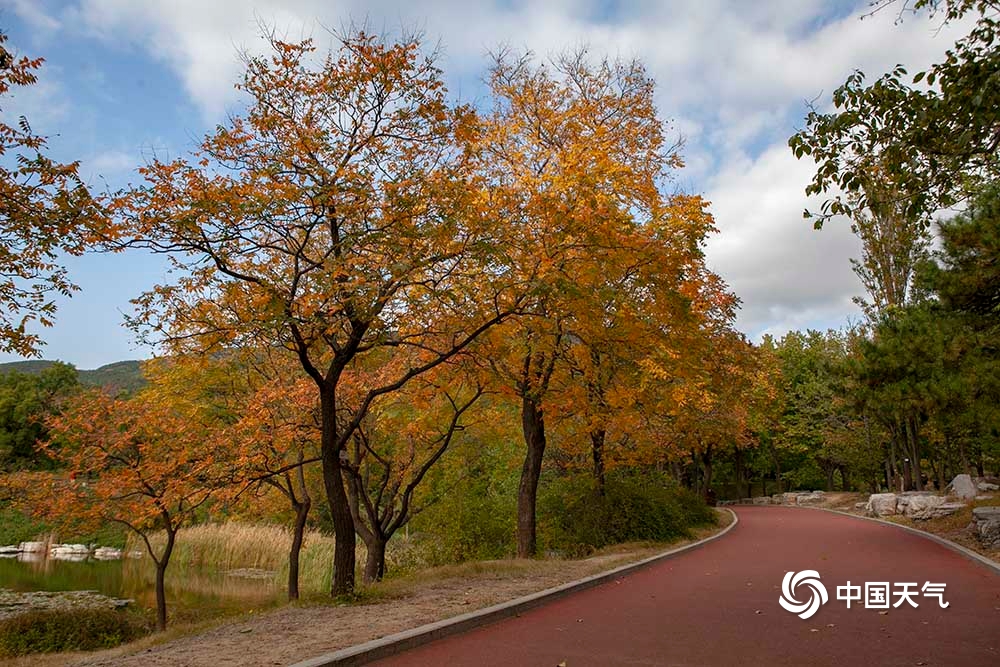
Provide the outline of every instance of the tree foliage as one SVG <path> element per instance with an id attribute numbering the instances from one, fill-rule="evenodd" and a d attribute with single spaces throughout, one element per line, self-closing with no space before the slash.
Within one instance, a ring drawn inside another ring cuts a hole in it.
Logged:
<path id="1" fill-rule="evenodd" d="M 32 322 L 51 327 L 56 309 L 54 294 L 67 296 L 77 289 L 60 263 L 60 254 L 79 255 L 96 239 L 95 235 L 103 226 L 104 218 L 78 173 L 79 162 L 60 163 L 47 156 L 47 138 L 34 132 L 26 117 L 21 116 L 13 126 L 0 121 L 0 351 L 26 356 L 37 356 L 43 340 L 28 328 Z M 6 35 L 0 32 L 0 108 L 9 107 L 9 99 L 17 89 L 35 84 L 42 60 L 19 56 L 8 49 Z"/>
<path id="2" fill-rule="evenodd" d="M 40 450 L 40 444 L 49 439 L 45 421 L 58 413 L 64 400 L 81 389 L 76 369 L 70 365 L 58 362 L 46 368 L 39 374 L 30 374 L 15 372 L 0 373 L 0 471 L 6 471 L 50 468 L 54 462 Z"/>
<path id="3" fill-rule="evenodd" d="M 866 181 L 876 165 L 894 185 L 896 204 L 906 217 L 917 220 L 963 200 L 981 186 L 1000 177 L 1000 54 L 996 47 L 1000 31 L 1000 4 L 992 0 L 917 0 L 903 5 L 903 10 L 926 11 L 940 20 L 955 21 L 971 16 L 976 20 L 972 30 L 945 52 L 944 59 L 911 77 L 902 64 L 867 85 L 865 73 L 856 70 L 833 94 L 834 112 L 809 111 L 805 128 L 788 141 L 796 157 L 810 156 L 818 165 L 806 194 L 829 194 L 819 212 L 806 211 L 806 217 L 813 217 L 817 228 L 835 214 L 851 216 L 869 206 L 872 194 L 866 191 Z M 875 6 L 892 6 L 896 1 L 878 1 Z"/>

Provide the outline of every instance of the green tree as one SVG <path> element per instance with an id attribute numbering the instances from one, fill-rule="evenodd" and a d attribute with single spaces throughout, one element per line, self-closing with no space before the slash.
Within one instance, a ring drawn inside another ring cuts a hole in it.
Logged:
<path id="1" fill-rule="evenodd" d="M 16 372 L 0 373 L 0 471 L 10 472 L 17 470 L 46 469 L 52 467 L 53 461 L 37 448 L 49 435 L 44 421 L 58 413 L 62 400 L 77 392 L 80 387 L 76 369 L 71 365 L 58 362 L 37 374 L 28 374 Z"/>
<path id="2" fill-rule="evenodd" d="M 806 211 L 806 217 L 813 217 L 817 228 L 835 214 L 851 216 L 869 206 L 871 195 L 866 189 L 867 178 L 875 167 L 883 170 L 893 184 L 904 214 L 916 220 L 964 199 L 979 186 L 1000 176 L 1000 54 L 994 46 L 1000 36 L 1000 3 L 995 0 L 919 0 L 904 3 L 897 0 L 875 0 L 875 9 L 902 5 L 900 16 L 910 8 L 944 21 L 956 21 L 972 14 L 977 20 L 971 31 L 947 50 L 942 61 L 911 77 L 901 64 L 867 86 L 864 72 L 856 71 L 833 93 L 834 113 L 822 113 L 814 108 L 806 117 L 807 127 L 790 138 L 789 144 L 796 157 L 811 156 L 818 166 L 806 194 L 828 194 L 839 191 L 825 200 L 819 212 Z"/>
<path id="3" fill-rule="evenodd" d="M 974 199 L 966 212 L 938 225 L 942 247 L 934 256 L 935 261 L 925 263 L 921 268 L 921 282 L 925 288 L 934 292 L 943 307 L 975 318 L 981 327 L 1000 327 L 1000 184 L 991 184 Z"/>
<path id="4" fill-rule="evenodd" d="M 914 296 L 914 276 L 917 265 L 927 257 L 930 238 L 926 222 L 923 218 L 910 215 L 904 202 L 900 200 L 897 188 L 877 171 L 868 177 L 865 189 L 867 209 L 856 207 L 853 212 L 852 230 L 862 242 L 861 259 L 851 259 L 852 267 L 867 292 L 867 298 L 855 297 L 854 301 L 861 307 L 870 321 L 875 321 L 911 301 Z M 856 194 L 851 201 L 860 199 Z"/>

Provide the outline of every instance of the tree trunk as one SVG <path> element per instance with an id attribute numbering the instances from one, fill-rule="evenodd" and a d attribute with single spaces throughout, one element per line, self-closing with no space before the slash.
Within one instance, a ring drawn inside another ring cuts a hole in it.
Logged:
<path id="1" fill-rule="evenodd" d="M 907 438 L 909 442 L 909 448 L 911 460 L 911 467 L 915 489 L 919 492 L 923 490 L 922 474 L 920 461 L 919 440 L 918 428 L 912 415 L 906 419 Z"/>
<path id="2" fill-rule="evenodd" d="M 834 479 L 836 467 L 831 463 L 828 462 L 823 465 L 826 478 L 826 492 L 834 492 Z"/>
<path id="3" fill-rule="evenodd" d="M 735 496 L 738 498 L 743 498 L 742 493 L 745 475 L 745 471 L 743 451 L 738 446 L 734 452 L 735 491 Z"/>
<path id="4" fill-rule="evenodd" d="M 598 494 L 604 497 L 605 489 L 605 475 L 604 452 L 606 433 L 604 429 L 597 429 L 590 432 L 592 447 L 593 472 Z"/>
<path id="5" fill-rule="evenodd" d="M 710 501 L 711 488 L 713 471 L 712 449 L 712 445 L 708 445 L 701 455 L 703 467 L 703 481 L 701 491 L 701 495 L 706 502 Z"/>
<path id="6" fill-rule="evenodd" d="M 366 542 L 367 555 L 364 573 L 364 579 L 365 583 L 371 583 L 382 580 L 385 574 L 385 557 L 387 540 L 377 535 L 370 540 Z"/>
<path id="7" fill-rule="evenodd" d="M 334 567 L 331 591 L 331 596 L 349 595 L 353 593 L 355 586 L 355 560 L 356 538 L 353 519 L 351 515 L 344 483 L 343 466 L 347 459 L 341 461 L 341 454 L 344 450 L 338 447 L 336 416 L 336 398 L 335 391 L 325 388 L 321 393 L 321 454 L 324 484 L 331 513 L 335 536 Z"/>
<path id="8" fill-rule="evenodd" d="M 166 529 L 167 540 L 163 553 L 156 562 L 156 569 L 155 588 L 157 611 L 157 630 L 164 631 L 167 626 L 167 612 L 165 590 L 165 574 L 173 549 L 176 537 L 176 530 L 172 528 L 168 525 Z"/>
<path id="9" fill-rule="evenodd" d="M 903 483 L 901 474 L 902 470 L 899 459 L 897 449 L 897 444 L 900 440 L 901 423 L 897 420 L 894 426 L 890 430 L 890 452 L 892 473 L 893 475 L 891 491 L 898 492 L 906 490 L 899 486 Z"/>
<path id="10" fill-rule="evenodd" d="M 775 469 L 776 493 L 782 493 L 783 491 L 781 466 L 776 447 L 774 446 L 773 442 L 769 442 L 769 450 L 773 464 Z M 752 496 L 752 483 L 749 489 Z"/>
<path id="11" fill-rule="evenodd" d="M 293 539 L 289 555 L 288 592 L 288 600 L 299 600 L 299 578 L 300 554 L 304 539 L 304 533 L 307 519 L 311 504 L 311 500 L 307 495 L 302 502 L 295 503 L 294 508 L 296 513 L 293 531 Z"/>
<path id="12" fill-rule="evenodd" d="M 545 437 L 543 412 L 541 406 L 528 396 L 522 398 L 522 427 L 526 448 L 526 453 L 518 491 L 517 514 L 517 557 L 522 558 L 530 558 L 536 554 L 536 508 L 537 490 L 546 442 Z"/>
<path id="13" fill-rule="evenodd" d="M 959 438 L 959 454 L 963 473 L 972 476 L 972 470 L 966 448 L 964 438 Z"/>

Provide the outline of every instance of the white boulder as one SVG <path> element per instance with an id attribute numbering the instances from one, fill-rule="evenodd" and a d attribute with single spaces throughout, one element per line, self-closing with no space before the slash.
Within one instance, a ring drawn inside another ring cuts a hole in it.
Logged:
<path id="1" fill-rule="evenodd" d="M 866 512 L 870 515 L 876 517 L 881 517 L 895 515 L 897 512 L 897 495 L 893 493 L 884 493 L 880 494 L 872 494 L 870 497 L 866 507 Z"/>
<path id="2" fill-rule="evenodd" d="M 1000 506 L 992 507 L 978 507 L 973 509 L 973 520 L 978 538 L 984 547 L 991 549 L 1000 549 Z"/>
<path id="3" fill-rule="evenodd" d="M 94 558 L 98 560 L 117 560 L 122 558 L 123 554 L 122 550 L 116 548 L 103 546 L 97 548 L 94 553 Z"/>
<path id="4" fill-rule="evenodd" d="M 977 490 L 969 474 L 960 474 L 955 477 L 948 486 L 948 490 L 950 494 L 961 499 L 970 500 L 975 498 L 977 494 Z"/>
<path id="5" fill-rule="evenodd" d="M 796 504 L 801 505 L 805 505 L 821 503 L 825 500 L 825 494 L 821 491 L 815 491 L 808 493 L 804 493 L 796 495 Z"/>
<path id="6" fill-rule="evenodd" d="M 908 498 L 904 509 L 902 510 L 904 515 L 912 519 L 919 520 L 925 520 L 933 518 L 938 507 L 944 504 L 945 500 L 943 497 L 931 495 L 921 495 L 919 496 L 912 496 Z M 902 504 L 901 498 L 898 504 Z"/>

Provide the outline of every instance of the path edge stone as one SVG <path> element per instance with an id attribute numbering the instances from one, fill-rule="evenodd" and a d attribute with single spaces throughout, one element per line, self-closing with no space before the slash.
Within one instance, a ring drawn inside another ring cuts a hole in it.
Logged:
<path id="1" fill-rule="evenodd" d="M 829 508 L 807 507 L 801 507 L 797 509 L 817 510 L 877 523 L 901 529 L 938 543 L 990 569 L 996 574 L 1000 575 L 1000 564 L 993 560 L 957 543 L 932 533 L 908 526 L 872 517 L 862 516 L 839 510 Z"/>
<path id="2" fill-rule="evenodd" d="M 737 514 L 729 508 L 722 508 L 732 516 L 732 522 L 719 532 L 690 544 L 672 549 L 645 559 L 512 600 L 471 612 L 407 630 L 333 652 L 294 663 L 291 667 L 352 667 L 395 655 L 442 638 L 461 633 L 511 617 L 579 591 L 594 587 L 650 565 L 700 547 L 727 534 L 740 522 Z"/>

